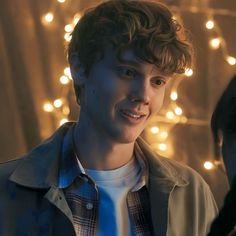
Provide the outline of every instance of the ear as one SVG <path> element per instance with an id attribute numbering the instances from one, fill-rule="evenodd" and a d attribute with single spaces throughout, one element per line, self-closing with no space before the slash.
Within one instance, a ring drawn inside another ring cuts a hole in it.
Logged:
<path id="1" fill-rule="evenodd" d="M 86 78 L 85 73 L 85 69 L 83 65 L 81 63 L 79 59 L 78 53 L 74 52 L 70 54 L 69 61 L 71 73 L 71 75 L 73 79 L 75 84 L 79 86 L 83 85 L 85 81 Z"/>

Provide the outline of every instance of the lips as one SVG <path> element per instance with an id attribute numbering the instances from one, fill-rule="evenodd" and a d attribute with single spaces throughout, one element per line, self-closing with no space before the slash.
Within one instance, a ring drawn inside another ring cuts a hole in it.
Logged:
<path id="1" fill-rule="evenodd" d="M 127 119 L 129 120 L 127 121 L 133 122 L 140 121 L 147 115 L 143 112 L 138 111 L 134 110 L 126 109 L 121 109 L 120 111 L 121 115 Z"/>

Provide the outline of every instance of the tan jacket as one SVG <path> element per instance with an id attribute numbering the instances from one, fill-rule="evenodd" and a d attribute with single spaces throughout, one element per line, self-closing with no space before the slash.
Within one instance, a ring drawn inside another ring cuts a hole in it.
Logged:
<path id="1" fill-rule="evenodd" d="M 0 236 L 74 236 L 73 222 L 72 215 L 66 201 L 62 190 L 57 187 L 58 179 L 59 160 L 62 141 L 64 136 L 71 124 L 69 123 L 59 129 L 53 136 L 22 158 L 4 163 L 0 165 Z M 172 160 L 160 157 L 153 153 L 145 142 L 139 137 L 136 144 L 142 151 L 148 164 L 149 170 L 149 181 L 148 186 L 149 192 L 153 227 L 156 236 L 206 236 L 210 225 L 217 212 L 217 208 L 211 192 L 208 186 L 202 178 L 195 171 Z"/>

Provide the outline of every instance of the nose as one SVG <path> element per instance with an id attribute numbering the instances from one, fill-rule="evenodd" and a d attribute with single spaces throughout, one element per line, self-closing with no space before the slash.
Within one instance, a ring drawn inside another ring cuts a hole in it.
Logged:
<path id="1" fill-rule="evenodd" d="M 141 103 L 145 105 L 148 105 L 150 102 L 150 89 L 148 83 L 147 85 L 144 81 L 137 83 L 139 82 L 135 81 L 136 82 L 133 89 L 132 90 L 129 95 L 128 98 L 131 102 Z"/>

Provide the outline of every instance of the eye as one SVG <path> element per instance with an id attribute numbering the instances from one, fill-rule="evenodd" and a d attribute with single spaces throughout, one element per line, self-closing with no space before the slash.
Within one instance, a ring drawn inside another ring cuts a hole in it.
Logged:
<path id="1" fill-rule="evenodd" d="M 153 78 L 152 83 L 153 81 L 154 86 L 159 88 L 165 85 L 166 84 L 166 80 L 164 78 L 160 77 L 155 77 L 157 78 Z"/>
<path id="2" fill-rule="evenodd" d="M 126 78 L 134 78 L 136 75 L 137 74 L 135 70 L 131 68 L 125 67 L 119 67 L 118 70 L 119 75 Z"/>

